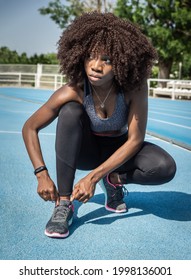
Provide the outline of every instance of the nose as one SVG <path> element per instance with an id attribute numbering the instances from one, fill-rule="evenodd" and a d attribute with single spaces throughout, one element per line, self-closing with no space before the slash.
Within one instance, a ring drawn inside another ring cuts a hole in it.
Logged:
<path id="1" fill-rule="evenodd" d="M 99 59 L 94 59 L 92 62 L 91 68 L 93 70 L 91 71 L 100 72 L 103 70 L 103 61 Z"/>

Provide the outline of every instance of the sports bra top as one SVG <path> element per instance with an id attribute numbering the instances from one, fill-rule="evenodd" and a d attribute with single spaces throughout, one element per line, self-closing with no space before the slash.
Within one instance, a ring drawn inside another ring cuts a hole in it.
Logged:
<path id="1" fill-rule="evenodd" d="M 102 118 L 96 114 L 93 98 L 90 87 L 89 82 L 85 82 L 84 93 L 84 97 L 83 104 L 86 111 L 89 117 L 90 121 L 91 130 L 96 134 L 96 133 L 116 131 L 120 131 L 122 135 L 123 134 L 127 132 L 127 121 L 129 108 L 128 107 L 125 100 L 124 94 L 121 90 L 117 95 L 117 98 L 115 106 L 113 113 L 110 117 L 106 118 Z"/>

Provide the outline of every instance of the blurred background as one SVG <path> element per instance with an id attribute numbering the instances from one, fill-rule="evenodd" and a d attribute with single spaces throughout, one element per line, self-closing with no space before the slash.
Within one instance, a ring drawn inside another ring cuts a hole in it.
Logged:
<path id="1" fill-rule="evenodd" d="M 0 85 L 12 85 L 53 88 L 55 89 L 66 82 L 63 76 L 54 76 L 60 73 L 56 54 L 57 50 L 57 43 L 62 32 L 75 17 L 80 15 L 84 12 L 95 10 L 104 12 L 109 11 L 122 18 L 127 19 L 139 25 L 145 35 L 149 37 L 159 54 L 159 59 L 153 69 L 151 80 L 149 80 L 149 92 L 150 96 L 158 97 L 159 96 L 182 99 L 191 99 L 191 50 L 189 42 L 191 38 L 191 0 L 185 0 L 94 0 L 88 1 L 66 0 L 16 0 L 0 0 Z"/>

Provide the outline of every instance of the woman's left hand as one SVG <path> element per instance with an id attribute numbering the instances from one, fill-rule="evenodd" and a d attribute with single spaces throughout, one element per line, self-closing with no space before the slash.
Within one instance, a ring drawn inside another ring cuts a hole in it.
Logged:
<path id="1" fill-rule="evenodd" d="M 71 201 L 76 200 L 80 201 L 81 202 L 85 203 L 94 195 L 96 184 L 91 182 L 87 177 L 83 178 L 74 186 L 74 189 L 71 196 Z"/>

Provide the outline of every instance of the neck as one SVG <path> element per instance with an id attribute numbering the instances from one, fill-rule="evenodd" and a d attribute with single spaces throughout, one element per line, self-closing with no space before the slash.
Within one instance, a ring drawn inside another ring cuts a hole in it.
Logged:
<path id="1" fill-rule="evenodd" d="M 98 93 L 96 94 L 100 94 L 100 95 L 104 93 L 109 91 L 111 88 L 111 87 L 113 88 L 115 87 L 114 82 L 115 81 L 111 80 L 109 81 L 103 85 L 97 86 L 91 84 L 91 87 Z"/>

